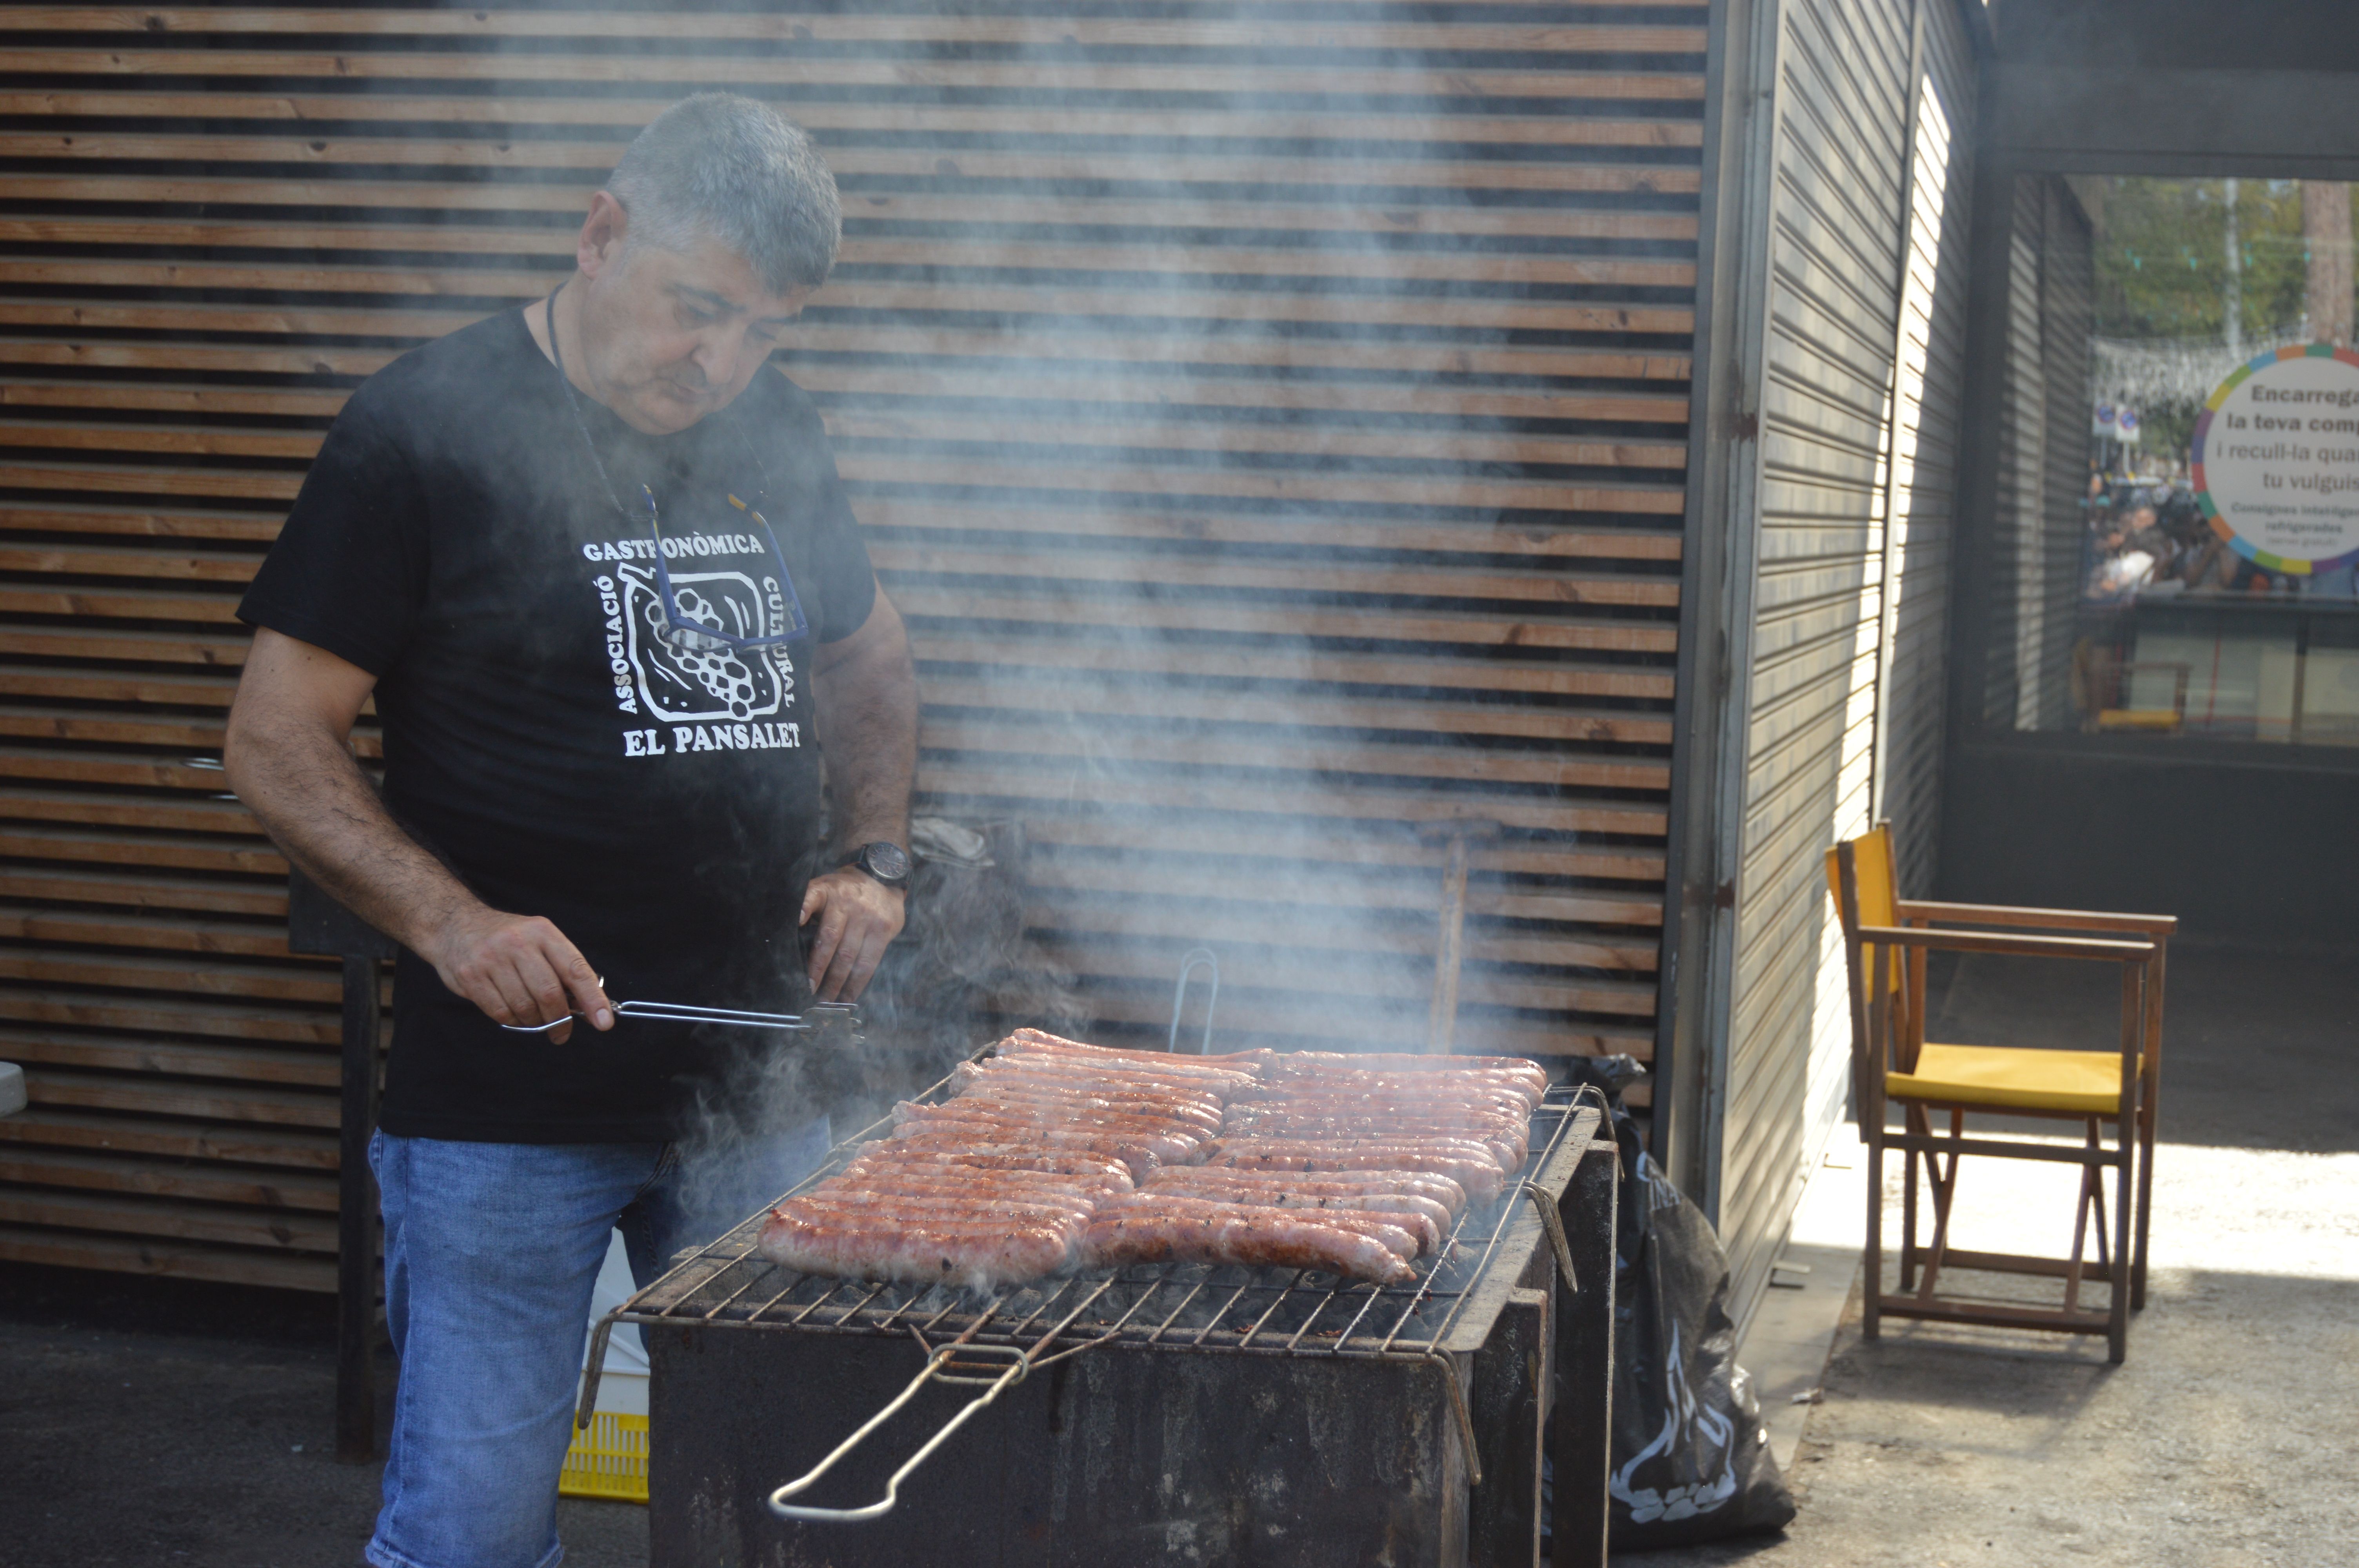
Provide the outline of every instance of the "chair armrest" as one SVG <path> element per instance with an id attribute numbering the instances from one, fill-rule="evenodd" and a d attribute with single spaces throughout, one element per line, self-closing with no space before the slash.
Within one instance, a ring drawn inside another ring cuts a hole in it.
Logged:
<path id="1" fill-rule="evenodd" d="M 1897 914 L 1902 918 L 1931 919 L 1959 924 L 2058 929 L 2108 930 L 2138 932 L 2164 937 L 2175 933 L 2177 917 L 1903 900 L 1897 903 Z"/>
<path id="2" fill-rule="evenodd" d="M 2112 940 L 1941 930 L 1920 927 L 1860 926 L 1855 933 L 1860 940 L 1897 946 L 1965 952 L 2116 961 L 2143 960 L 2155 953 L 2155 944 L 2141 940 Z"/>

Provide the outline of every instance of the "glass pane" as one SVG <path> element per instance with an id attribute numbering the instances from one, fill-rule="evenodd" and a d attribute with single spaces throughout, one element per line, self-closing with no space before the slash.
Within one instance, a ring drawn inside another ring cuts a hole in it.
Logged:
<path id="1" fill-rule="evenodd" d="M 1984 722 L 1991 729 L 2202 737 L 2281 743 L 2359 745 L 2359 352 L 2354 353 L 2353 187 L 2339 182 L 2039 177 L 2019 178 L 2012 215 Z"/>

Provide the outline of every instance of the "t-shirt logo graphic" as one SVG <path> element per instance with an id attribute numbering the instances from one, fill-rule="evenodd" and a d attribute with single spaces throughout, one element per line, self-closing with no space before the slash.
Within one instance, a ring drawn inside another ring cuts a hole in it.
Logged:
<path id="1" fill-rule="evenodd" d="M 708 651 L 683 649 L 662 639 L 665 614 L 652 568 L 625 564 L 615 571 L 623 592 L 626 654 L 649 717 L 667 721 L 739 720 L 777 714 L 791 702 L 792 667 L 784 646 L 749 650 L 723 647 Z M 786 629 L 782 614 L 764 612 L 770 599 L 753 577 L 738 571 L 672 575 L 673 594 L 684 621 L 736 636 L 772 635 Z"/>

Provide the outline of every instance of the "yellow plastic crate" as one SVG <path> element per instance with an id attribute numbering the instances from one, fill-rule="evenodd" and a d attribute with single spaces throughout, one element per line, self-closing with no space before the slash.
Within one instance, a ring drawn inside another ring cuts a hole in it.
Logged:
<path id="1" fill-rule="evenodd" d="M 589 1428 L 577 1431 L 566 1454 L 560 1482 L 560 1496 L 645 1502 L 648 1500 L 648 1419 L 644 1415 L 594 1411 Z"/>

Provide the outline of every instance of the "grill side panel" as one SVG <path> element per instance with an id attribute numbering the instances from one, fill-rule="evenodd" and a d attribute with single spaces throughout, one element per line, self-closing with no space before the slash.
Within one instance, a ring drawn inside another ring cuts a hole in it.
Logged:
<path id="1" fill-rule="evenodd" d="M 650 1560 L 655 1568 L 839 1568 L 934 1563 L 1075 1568 L 1108 1563 L 1208 1563 L 1274 1568 L 1364 1568 L 1369 1563 L 1451 1566 L 1467 1562 L 1467 1476 L 1459 1436 L 1431 1365 L 1106 1350 L 1050 1366 L 1001 1397 L 905 1483 L 895 1511 L 864 1525 L 793 1525 L 773 1519 L 761 1501 L 780 1482 L 802 1474 L 915 1376 L 922 1357 L 911 1341 L 666 1327 L 646 1330 L 652 1375 Z M 887 1476 L 975 1390 L 933 1387 L 802 1500 L 852 1507 L 881 1498 Z"/>

